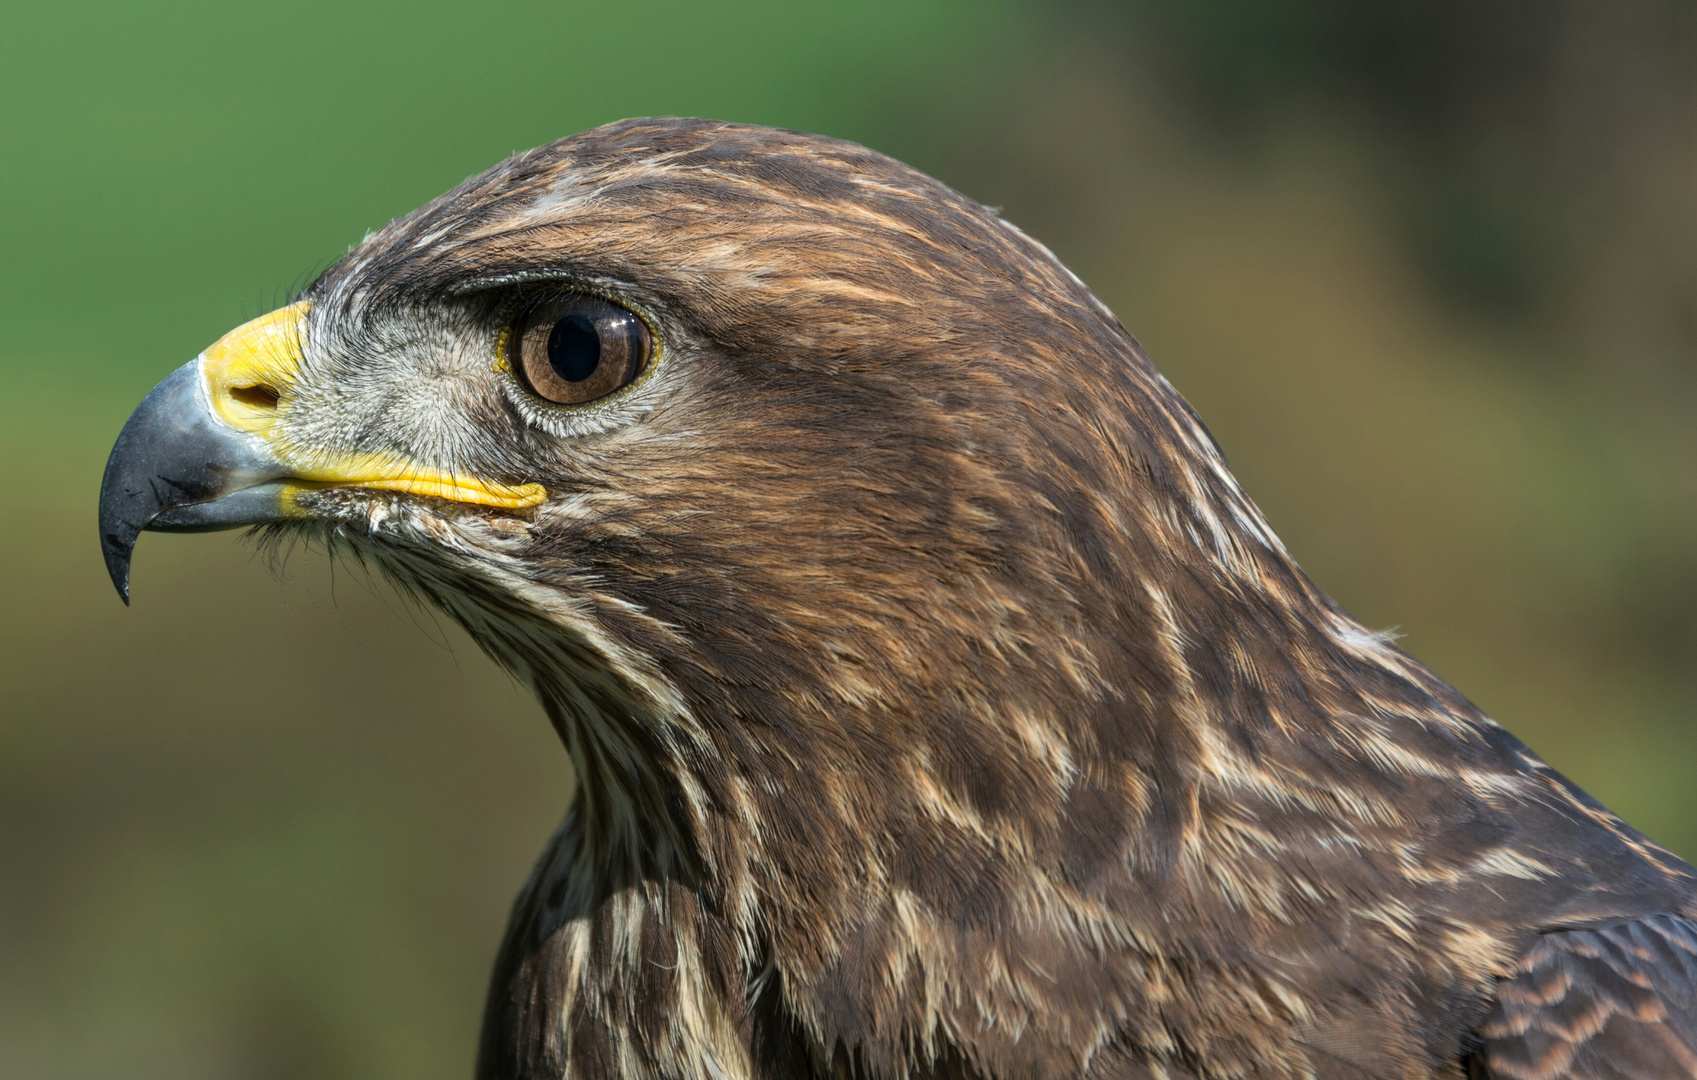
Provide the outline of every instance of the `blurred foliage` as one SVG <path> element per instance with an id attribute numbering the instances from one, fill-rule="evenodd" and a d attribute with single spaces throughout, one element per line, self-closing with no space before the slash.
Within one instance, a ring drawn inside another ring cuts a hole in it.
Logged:
<path id="1" fill-rule="evenodd" d="M 1382 177 L 1415 262 L 1445 299 L 1491 317 L 1544 318 L 1583 271 L 1585 250 L 1610 223 L 1610 188 L 1637 153 L 1654 152 L 1670 137 L 1690 143 L 1690 100 L 1697 80 L 1697 7 L 1682 0 L 1587 0 L 1559 3 L 1548 0 L 1381 0 L 1370 5 L 1342 0 L 1145 0 L 1127 4 L 1080 7 L 1117 30 L 1120 49 L 1153 63 L 1186 100 L 1192 118 L 1216 133 L 1246 134 L 1292 103 L 1356 117 L 1396 168 Z"/>
<path id="2" fill-rule="evenodd" d="M 1121 316 L 1206 420 L 1294 553 L 1321 585 L 1373 626 L 1400 626 L 1407 646 L 1584 785 L 1676 851 L 1697 854 L 1697 9 L 1682 1 L 1169 0 L 827 5 L 731 4 L 288 5 L 84 3 L 0 7 L 0 443 L 14 491 L 0 543 L 0 1076 L 250 1078 L 465 1076 L 487 970 L 511 897 L 569 797 L 570 773 L 539 711 L 450 626 L 315 552 L 299 552 L 279 579 L 228 536 L 144 538 L 129 611 L 109 592 L 93 535 L 98 472 L 122 418 L 152 383 L 232 325 L 267 308 L 373 228 L 513 151 L 628 114 L 691 113 L 825 131 L 890 151 L 992 205 L 1057 251 Z"/>

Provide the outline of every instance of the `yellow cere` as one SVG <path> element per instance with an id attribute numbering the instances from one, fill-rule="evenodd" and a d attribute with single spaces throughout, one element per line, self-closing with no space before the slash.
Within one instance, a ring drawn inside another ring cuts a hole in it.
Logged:
<path id="1" fill-rule="evenodd" d="M 311 304 L 303 300 L 268 313 L 229 332 L 205 350 L 201 357 L 201 368 L 213 406 L 227 423 L 244 431 L 267 436 L 276 419 L 278 399 L 293 383 L 300 366 L 305 321 Z"/>
<path id="2" fill-rule="evenodd" d="M 313 452 L 305 459 L 273 439 L 279 404 L 288 398 L 300 367 L 309 302 L 301 301 L 252 320 L 222 337 L 201 355 L 201 368 L 213 406 L 225 423 L 268 440 L 303 488 L 350 486 L 436 497 L 469 504 L 519 510 L 542 503 L 547 493 L 540 484 L 501 485 L 458 474 L 448 473 L 386 455 Z"/>

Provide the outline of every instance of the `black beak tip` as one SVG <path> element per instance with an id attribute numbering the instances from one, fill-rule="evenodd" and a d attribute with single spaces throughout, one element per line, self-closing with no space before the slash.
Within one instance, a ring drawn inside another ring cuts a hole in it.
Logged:
<path id="1" fill-rule="evenodd" d="M 192 361 L 173 372 L 150 391 L 127 420 L 115 441 L 103 474 L 99 499 L 98 520 L 102 554 L 110 577 L 126 607 L 129 603 L 130 568 L 133 550 L 140 531 L 165 508 L 160 496 L 160 479 L 179 470 L 172 456 L 184 418 L 193 416 L 196 408 L 197 362 Z"/>
<path id="2" fill-rule="evenodd" d="M 117 450 L 115 449 L 103 479 L 99 510 L 99 524 L 101 551 L 109 576 L 125 605 L 129 605 L 130 568 L 133 552 L 141 527 L 133 522 L 129 504 L 137 501 L 133 494 L 127 499 Z M 143 507 L 144 516 L 152 516 L 146 512 L 152 507 Z"/>
<path id="3" fill-rule="evenodd" d="M 125 605 L 130 605 L 129 586 L 131 555 L 133 548 L 133 540 L 130 545 L 120 544 L 118 536 L 108 533 L 103 535 L 103 552 L 107 569 L 113 584 Z"/>
<path id="4" fill-rule="evenodd" d="M 167 531 L 204 531 L 238 527 L 274 519 L 278 506 L 278 488 L 263 482 L 288 475 L 266 448 L 253 446 L 254 438 L 226 426 L 210 411 L 202 385 L 199 360 L 182 365 L 151 390 L 125 423 L 113 446 L 101 483 L 98 518 L 102 554 L 113 585 L 128 606 L 131 562 L 138 536 L 145 528 Z"/>

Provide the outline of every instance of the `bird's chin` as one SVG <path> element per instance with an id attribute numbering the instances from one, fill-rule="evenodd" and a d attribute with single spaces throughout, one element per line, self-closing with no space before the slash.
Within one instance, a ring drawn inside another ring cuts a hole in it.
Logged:
<path id="1" fill-rule="evenodd" d="M 529 524 L 446 501 L 351 489 L 322 489 L 298 496 L 294 513 L 252 525 L 244 538 L 279 575 L 298 553 L 315 553 L 380 574 L 411 598 L 439 606 L 459 617 L 454 600 L 463 595 L 481 596 L 488 590 L 473 587 L 493 566 L 518 561 L 529 535 Z"/>

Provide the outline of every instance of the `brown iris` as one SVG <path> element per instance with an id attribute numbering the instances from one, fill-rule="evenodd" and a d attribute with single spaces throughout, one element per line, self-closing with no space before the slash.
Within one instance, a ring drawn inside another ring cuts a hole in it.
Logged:
<path id="1" fill-rule="evenodd" d="M 513 339 L 521 377 L 537 395 L 559 404 L 579 404 L 602 398 L 630 384 L 643 372 L 652 354 L 652 337 L 646 325 L 628 310 L 600 297 L 583 294 L 566 294 L 537 302 L 518 319 Z"/>

